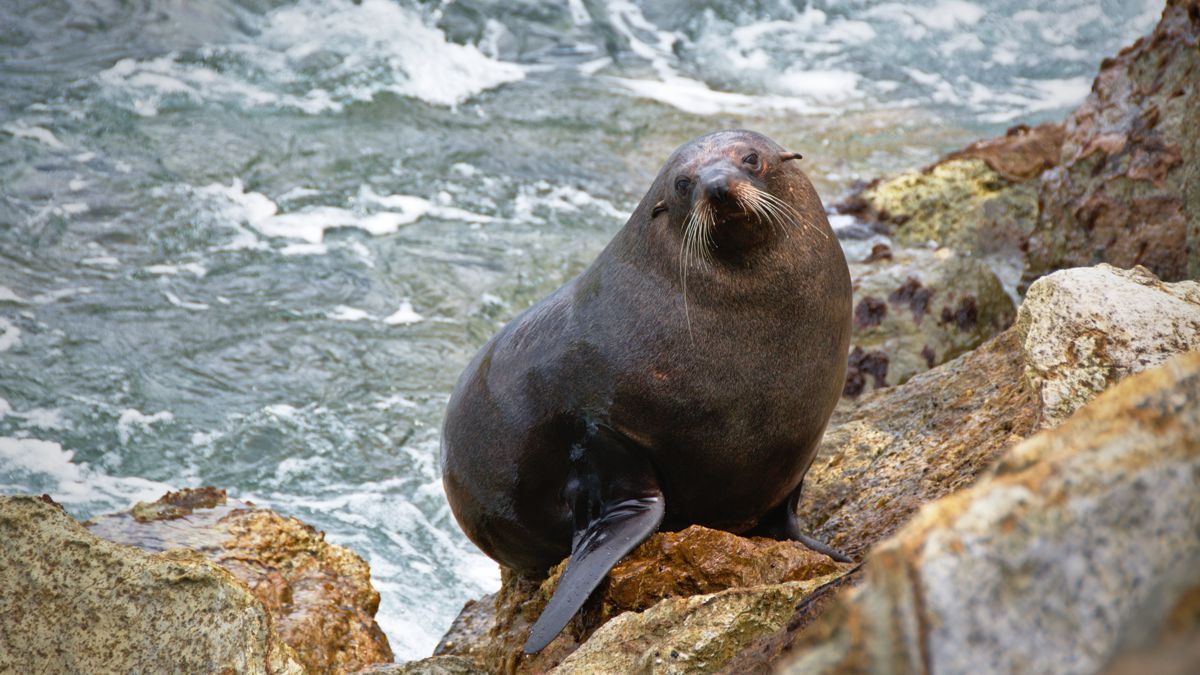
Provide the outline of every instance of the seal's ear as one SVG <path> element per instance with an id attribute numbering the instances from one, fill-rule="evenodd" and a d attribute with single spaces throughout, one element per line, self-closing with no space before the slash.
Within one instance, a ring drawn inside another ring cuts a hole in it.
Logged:
<path id="1" fill-rule="evenodd" d="M 791 160 L 802 159 L 802 155 L 800 153 L 790 152 L 782 152 L 779 156 L 781 161 L 787 161 Z"/>
<path id="2" fill-rule="evenodd" d="M 667 206 L 664 200 L 659 200 L 654 206 L 652 210 L 651 219 L 655 218 L 659 215 L 667 210 Z"/>

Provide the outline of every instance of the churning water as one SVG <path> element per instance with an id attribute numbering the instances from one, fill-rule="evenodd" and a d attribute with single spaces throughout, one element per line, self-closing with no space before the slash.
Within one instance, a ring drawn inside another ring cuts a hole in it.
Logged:
<path id="1" fill-rule="evenodd" d="M 1011 123 L 1057 118 L 1085 96 L 1100 59 L 1154 26 L 1162 0 L 808 0 L 543 0 L 360 0 L 7 0 L 0 13 L 0 492 L 49 492 L 78 517 L 129 507 L 171 488 L 211 484 L 314 524 L 367 558 L 383 599 L 379 618 L 399 658 L 426 656 L 465 600 L 496 588 L 497 568 L 463 538 L 447 509 L 435 465 L 441 417 L 450 388 L 472 353 L 506 319 L 580 270 L 621 224 L 671 149 L 692 136 L 728 126 L 758 128 L 805 155 L 804 165 L 828 203 L 854 180 L 928 161 L 943 150 Z"/>

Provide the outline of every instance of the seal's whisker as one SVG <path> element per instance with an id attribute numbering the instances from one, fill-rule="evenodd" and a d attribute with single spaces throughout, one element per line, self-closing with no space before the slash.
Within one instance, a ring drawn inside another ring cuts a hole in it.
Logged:
<path id="1" fill-rule="evenodd" d="M 685 317 L 690 340 L 694 346 L 694 337 L 690 317 L 687 294 L 687 271 L 693 259 L 698 257 L 697 252 L 698 232 L 701 226 L 700 220 L 701 216 L 698 208 L 693 208 L 685 220 L 679 258 L 681 291 Z"/>
<path id="2" fill-rule="evenodd" d="M 781 209 L 764 198 L 764 192 L 752 186 L 748 186 L 747 192 L 748 202 L 752 208 L 761 219 L 769 223 L 773 228 L 786 234 L 786 221 L 790 219 Z"/>
<path id="3" fill-rule="evenodd" d="M 777 211 L 773 211 L 760 195 L 758 190 L 751 185 L 746 189 L 740 190 L 736 195 L 741 205 L 753 213 L 760 221 L 768 224 L 774 229 L 786 234 L 786 230 L 780 222 L 781 218 Z"/>
<path id="4" fill-rule="evenodd" d="M 824 238 L 828 239 L 828 234 L 816 227 L 797 212 L 794 207 L 776 196 L 768 192 L 760 191 L 760 193 L 766 201 L 780 208 L 791 217 L 790 219 L 800 229 L 806 231 L 814 231 L 820 234 Z"/>

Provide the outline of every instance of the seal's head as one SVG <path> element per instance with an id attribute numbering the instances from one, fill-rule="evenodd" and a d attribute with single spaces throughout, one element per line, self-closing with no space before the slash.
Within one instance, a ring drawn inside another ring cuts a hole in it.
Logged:
<path id="1" fill-rule="evenodd" d="M 787 233 L 790 228 L 805 228 L 796 201 L 816 197 L 803 174 L 787 165 L 801 155 L 787 151 L 766 136 L 752 131 L 733 130 L 718 132 L 694 139 L 676 150 L 668 160 L 656 184 L 657 199 L 651 214 L 652 219 L 665 218 L 680 240 L 683 258 L 712 262 L 733 260 L 768 244 L 776 237 Z"/>

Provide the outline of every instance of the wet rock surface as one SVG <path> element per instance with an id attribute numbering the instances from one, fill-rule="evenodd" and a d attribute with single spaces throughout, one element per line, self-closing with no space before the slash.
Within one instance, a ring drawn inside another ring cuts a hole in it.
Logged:
<path id="1" fill-rule="evenodd" d="M 192 550 L 176 550 L 153 554 L 98 538 L 47 498 L 25 497 L 0 497 L 0 672 L 190 672 L 305 673 L 291 648 L 278 636 L 274 620 L 257 597 L 228 572 Z"/>
<path id="2" fill-rule="evenodd" d="M 791 673 L 876 672 L 976 672 L 982 663 L 993 672 L 1097 673 L 1129 646 L 1148 641 L 1181 605 L 1192 605 L 1200 578 L 1200 492 L 1195 489 L 1200 470 L 1200 354 L 1190 353 L 1122 381 L 1057 428 L 1040 434 L 1012 448 L 980 484 L 926 505 L 900 532 L 876 546 L 864 568 L 864 582 L 801 637 L 798 657 L 784 671 Z"/>
<path id="3" fill-rule="evenodd" d="M 91 532 L 108 540 L 156 552 L 187 547 L 229 572 L 249 589 L 273 617 L 275 628 L 283 642 L 291 646 L 302 664 L 312 672 L 352 672 L 370 664 L 393 660 L 386 637 L 374 620 L 380 597 L 371 584 L 368 564 L 351 551 L 324 541 L 324 534 L 295 519 L 239 501 L 227 499 L 223 490 L 200 488 L 172 492 L 153 503 L 139 503 L 127 513 L 100 516 L 87 523 Z"/>

